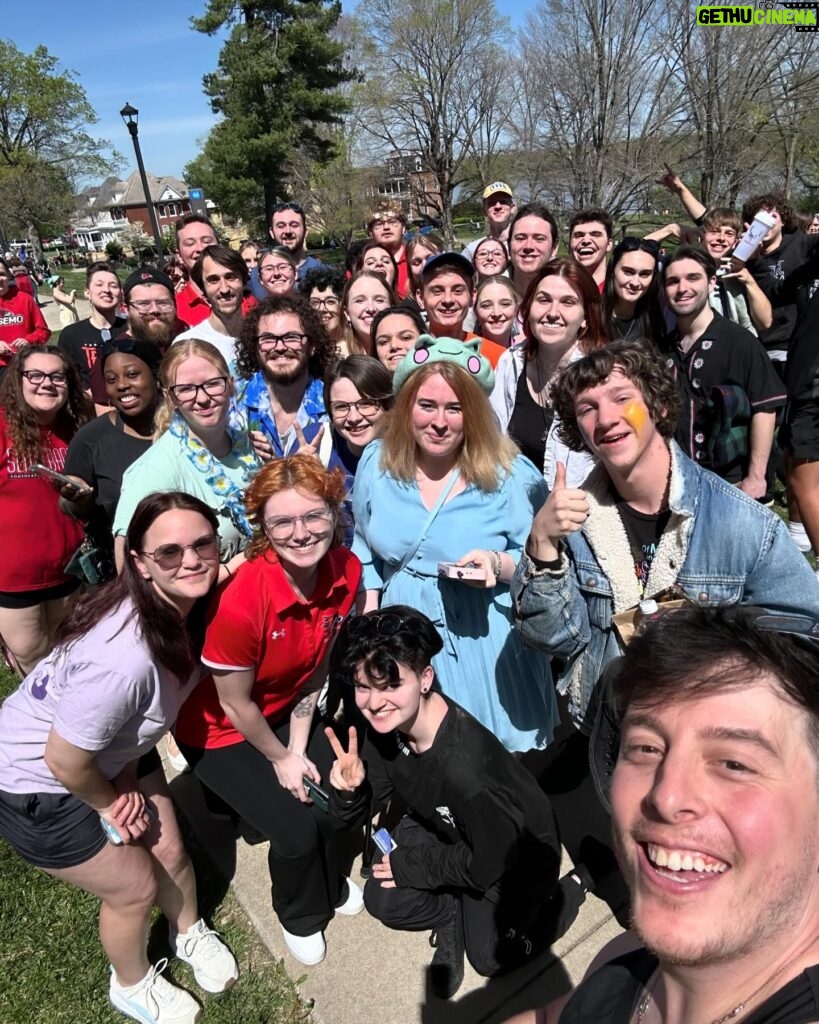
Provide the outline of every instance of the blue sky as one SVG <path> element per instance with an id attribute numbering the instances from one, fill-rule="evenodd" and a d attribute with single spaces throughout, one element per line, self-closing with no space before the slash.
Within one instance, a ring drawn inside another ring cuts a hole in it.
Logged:
<path id="1" fill-rule="evenodd" d="M 109 140 L 124 158 L 118 172 L 124 177 L 136 168 L 130 136 L 118 112 L 127 102 L 139 110 L 139 138 L 146 169 L 157 175 L 181 175 L 184 165 L 198 154 L 202 142 L 216 119 L 202 90 L 202 76 L 216 68 L 223 37 L 202 35 L 190 29 L 189 17 L 204 12 L 207 0 L 143 0 L 136 6 L 124 8 L 93 0 L 81 4 L 61 3 L 4 5 L 0 34 L 26 53 L 41 43 L 61 62 L 61 69 L 74 71 L 100 121 L 91 131 L 94 136 Z M 535 0 L 507 0 L 499 5 L 514 23 L 520 21 L 522 7 L 534 5 Z M 345 13 L 353 11 L 355 2 L 344 2 Z"/>

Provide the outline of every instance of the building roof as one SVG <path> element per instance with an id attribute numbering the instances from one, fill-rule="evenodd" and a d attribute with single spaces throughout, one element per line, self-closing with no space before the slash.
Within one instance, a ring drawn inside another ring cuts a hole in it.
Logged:
<path id="1" fill-rule="evenodd" d="M 186 197 L 188 193 L 188 186 L 179 179 L 169 175 L 158 177 L 146 171 L 146 175 L 150 196 L 152 202 L 177 200 Z M 139 174 L 135 170 L 123 185 L 122 197 L 117 200 L 117 204 L 122 206 L 145 205 L 145 198 Z"/>

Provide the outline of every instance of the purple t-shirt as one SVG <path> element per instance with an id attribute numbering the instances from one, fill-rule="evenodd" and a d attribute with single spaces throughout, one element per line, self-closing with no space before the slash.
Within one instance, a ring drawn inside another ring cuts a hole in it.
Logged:
<path id="1" fill-rule="evenodd" d="M 0 790 L 12 793 L 66 792 L 44 763 L 45 744 L 52 727 L 65 740 L 86 751 L 97 751 L 96 764 L 105 777 L 112 780 L 127 764 L 148 752 L 175 721 L 180 706 L 200 677 L 201 670 L 198 666 L 183 685 L 172 672 L 155 662 L 141 635 L 133 605 L 127 600 L 71 646 L 57 648 L 34 669 L 0 708 Z"/>

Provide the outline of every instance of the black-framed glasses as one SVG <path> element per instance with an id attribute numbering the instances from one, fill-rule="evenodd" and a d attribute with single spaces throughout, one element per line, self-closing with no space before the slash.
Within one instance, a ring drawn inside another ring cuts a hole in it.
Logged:
<path id="1" fill-rule="evenodd" d="M 332 417 L 340 419 L 346 419 L 351 410 L 355 409 L 358 414 L 365 417 L 370 417 L 375 415 L 383 408 L 382 404 L 385 399 L 373 399 L 366 398 L 351 402 L 344 402 L 342 401 L 330 403 L 330 410 Z"/>
<path id="2" fill-rule="evenodd" d="M 260 349 L 272 349 L 277 347 L 280 343 L 288 350 L 293 351 L 297 351 L 301 349 L 307 340 L 307 335 L 294 332 L 289 332 L 282 335 L 277 335 L 270 333 L 261 333 L 258 337 L 258 344 Z"/>
<path id="3" fill-rule="evenodd" d="M 627 252 L 643 251 L 651 255 L 656 259 L 659 255 L 660 251 L 660 244 L 657 240 L 641 238 L 634 236 L 625 236 L 617 245 L 615 249 L 614 255 Z"/>
<path id="4" fill-rule="evenodd" d="M 23 370 L 22 375 L 28 382 L 34 386 L 40 386 L 47 377 L 49 382 L 55 386 L 62 386 L 67 384 L 67 373 L 59 371 L 49 373 L 39 370 Z"/>
<path id="5" fill-rule="evenodd" d="M 378 611 L 348 619 L 345 627 L 349 636 L 355 639 L 376 638 L 388 638 L 396 635 L 405 625 L 403 617 L 395 612 L 385 612 Z"/>
<path id="6" fill-rule="evenodd" d="M 188 545 L 172 544 L 161 545 L 153 551 L 139 551 L 141 555 L 150 557 L 162 570 L 170 570 L 179 568 L 183 561 L 185 551 L 192 550 L 201 562 L 213 562 L 219 560 L 218 537 L 214 534 L 201 537 Z"/>
<path id="7" fill-rule="evenodd" d="M 321 298 L 310 298 L 309 303 L 312 308 L 317 310 L 322 309 L 329 310 L 327 311 L 338 309 L 340 305 L 340 297 L 333 295 Z"/>
<path id="8" fill-rule="evenodd" d="M 304 218 L 305 214 L 304 210 L 300 204 L 295 202 L 279 202 L 274 205 L 271 212 L 274 214 L 289 211 L 295 212 Z"/>
<path id="9" fill-rule="evenodd" d="M 196 401 L 201 390 L 209 397 L 219 397 L 226 393 L 228 385 L 228 377 L 216 377 L 199 384 L 188 383 L 172 386 L 168 389 L 176 401 L 182 404 L 190 404 Z"/>
<path id="10" fill-rule="evenodd" d="M 264 521 L 264 525 L 271 539 L 278 541 L 286 541 L 292 537 L 297 523 L 301 523 L 308 532 L 314 535 L 320 535 L 329 531 L 333 526 L 335 519 L 334 509 L 329 508 L 317 509 L 299 516 L 283 517 L 272 517 Z"/>
<path id="11" fill-rule="evenodd" d="M 279 276 L 285 276 L 289 274 L 295 275 L 295 270 L 291 263 L 288 262 L 276 263 L 269 262 L 262 267 L 260 265 L 259 272 L 260 276 L 269 276 L 271 273 Z M 259 259 L 259 264 L 262 262 Z"/>

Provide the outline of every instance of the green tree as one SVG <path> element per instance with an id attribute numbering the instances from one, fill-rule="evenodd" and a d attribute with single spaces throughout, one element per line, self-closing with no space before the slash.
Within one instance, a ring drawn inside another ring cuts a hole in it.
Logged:
<path id="1" fill-rule="evenodd" d="M 226 214 L 265 230 L 273 204 L 287 194 L 292 154 L 299 153 L 322 165 L 335 155 L 325 128 L 339 123 L 348 103 L 338 87 L 356 76 L 344 63 L 345 45 L 332 37 L 342 9 L 339 0 L 209 0 L 204 16 L 192 19 L 194 29 L 211 35 L 230 25 L 231 33 L 221 51 L 217 70 L 203 78 L 204 90 L 215 113 L 224 115 L 208 136 L 202 155 L 185 168 L 186 181 L 204 187 Z"/>
<path id="2" fill-rule="evenodd" d="M 392 0 L 362 0 L 355 11 L 361 38 L 364 42 L 362 60 L 366 73 L 366 85 L 361 88 L 362 127 L 384 147 L 384 156 L 392 152 L 419 156 L 424 170 L 435 176 L 436 188 L 425 195 L 423 200 L 440 215 L 447 244 L 453 242 L 452 205 L 455 189 L 469 178 L 470 161 L 490 169 L 500 143 L 496 114 L 503 69 L 503 47 L 508 37 L 508 21 L 499 15 L 494 0 L 429 0 L 420 4 L 397 4 Z"/>
<path id="3" fill-rule="evenodd" d="M 110 144 L 89 134 L 89 129 L 98 121 L 94 110 L 72 72 L 59 70 L 59 61 L 43 46 L 37 46 L 31 54 L 22 53 L 11 40 L 0 39 L 0 205 L 5 213 L 3 226 L 14 219 L 28 233 L 57 233 L 65 228 L 71 214 L 71 198 L 82 179 L 111 172 L 119 158 L 117 153 L 110 161 L 99 154 Z"/>

